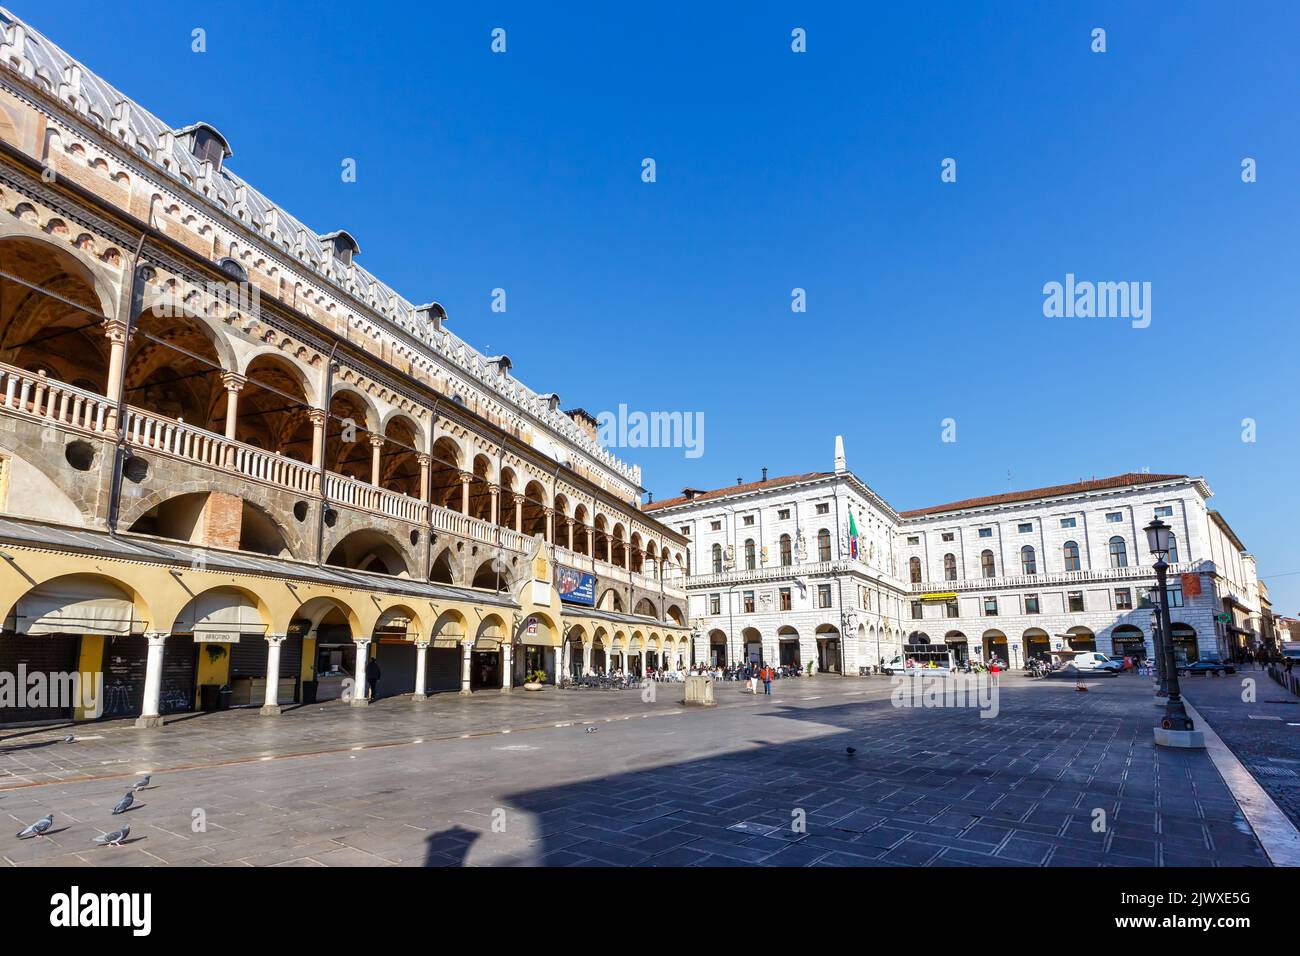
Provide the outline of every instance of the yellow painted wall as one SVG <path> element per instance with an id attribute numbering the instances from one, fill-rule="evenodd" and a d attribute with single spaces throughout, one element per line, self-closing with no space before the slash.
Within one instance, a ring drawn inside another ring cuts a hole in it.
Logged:
<path id="1" fill-rule="evenodd" d="M 81 639 L 78 667 L 78 671 L 82 674 L 102 674 L 104 652 L 104 637 L 99 635 L 83 635 Z M 92 713 L 88 713 L 84 707 L 76 706 L 73 713 L 74 720 L 84 720 L 93 719 L 97 716 Z"/>
<path id="2" fill-rule="evenodd" d="M 221 644 L 198 643 L 199 650 L 197 674 L 197 683 L 200 687 L 205 684 L 216 684 L 223 687 L 229 680 L 230 662 L 229 646 Z M 219 647 L 225 652 L 214 662 L 208 651 L 208 647 Z"/>
<path id="3" fill-rule="evenodd" d="M 317 638 L 304 638 L 300 674 L 301 680 L 310 681 L 315 679 L 315 666 Z"/>

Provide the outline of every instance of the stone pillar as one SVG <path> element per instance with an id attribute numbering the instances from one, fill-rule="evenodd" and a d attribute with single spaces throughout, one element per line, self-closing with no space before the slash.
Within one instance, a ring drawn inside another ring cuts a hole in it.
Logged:
<path id="1" fill-rule="evenodd" d="M 508 642 L 503 642 L 501 646 L 502 664 L 501 693 L 509 693 L 512 687 L 513 649 L 513 645 Z"/>
<path id="2" fill-rule="evenodd" d="M 467 516 L 470 514 L 470 484 L 473 480 L 473 473 L 464 472 L 460 472 L 460 479 L 462 487 L 461 494 L 461 513 Z"/>
<path id="3" fill-rule="evenodd" d="M 587 556 L 594 561 L 594 548 L 596 532 L 593 525 L 586 536 L 587 550 Z"/>
<path id="4" fill-rule="evenodd" d="M 311 460 L 313 468 L 317 471 L 317 477 L 313 480 L 318 482 L 320 472 L 324 470 L 325 440 L 325 431 L 327 415 L 324 410 L 312 408 L 307 413 L 312 426 L 312 455 Z M 315 489 L 319 491 L 319 486 Z"/>
<path id="5" fill-rule="evenodd" d="M 367 639 L 354 641 L 357 646 L 353 696 L 350 703 L 354 706 L 367 706 L 369 702 L 368 698 L 366 678 L 366 669 L 369 659 L 369 648 L 371 641 Z"/>
<path id="6" fill-rule="evenodd" d="M 430 489 L 431 485 L 431 472 L 432 456 L 422 453 L 417 455 L 417 460 L 420 471 L 420 500 L 425 503 L 429 502 Z"/>
<path id="7" fill-rule="evenodd" d="M 582 667 L 582 673 L 585 675 L 592 675 L 592 661 L 593 645 L 590 641 L 583 644 L 582 658 L 583 662 Z"/>
<path id="8" fill-rule="evenodd" d="M 101 324 L 110 344 L 110 353 L 106 397 L 111 406 L 115 406 L 121 397 L 121 385 L 126 352 L 126 323 L 117 319 L 107 319 Z M 116 425 L 116 408 L 112 407 L 109 411 L 105 426 L 111 429 Z"/>
<path id="9" fill-rule="evenodd" d="M 461 644 L 462 650 L 462 663 L 461 684 L 460 695 L 471 695 L 471 670 L 472 652 L 473 644 L 469 642 Z"/>
<path id="10" fill-rule="evenodd" d="M 556 671 L 553 682 L 556 686 L 560 686 L 567 675 L 569 652 L 569 641 L 562 638 L 561 645 L 555 650 L 556 662 Z"/>
<path id="11" fill-rule="evenodd" d="M 513 495 L 514 511 L 514 530 L 518 533 L 522 533 L 522 512 L 525 499 L 524 495 L 520 494 Z"/>
<path id="12" fill-rule="evenodd" d="M 376 487 L 380 486 L 381 480 L 381 450 L 384 444 L 384 440 L 383 436 L 371 434 L 369 440 L 372 450 L 371 473 L 371 484 Z"/>
<path id="13" fill-rule="evenodd" d="M 266 688 L 263 706 L 260 711 L 261 716 L 277 716 L 282 712 L 278 700 L 278 688 L 281 654 L 281 646 L 287 636 L 282 634 L 267 634 L 268 651 L 266 677 Z"/>
<path id="14" fill-rule="evenodd" d="M 417 650 L 414 700 L 427 700 L 426 685 L 426 673 L 427 651 L 430 645 L 429 641 L 417 641 L 415 645 Z"/>
<path id="15" fill-rule="evenodd" d="M 555 542 L 554 527 L 554 522 L 555 512 L 553 508 L 548 507 L 544 508 L 545 522 L 545 539 L 548 544 L 552 544 Z"/>
<path id="16" fill-rule="evenodd" d="M 567 547 L 569 551 L 573 551 L 574 547 L 574 533 L 575 519 L 569 517 L 565 517 L 564 521 L 567 528 Z"/>
<path id="17" fill-rule="evenodd" d="M 244 376 L 231 372 L 223 372 L 221 376 L 226 393 L 225 438 L 235 441 L 237 425 L 239 395 L 247 380 Z"/>
<path id="18" fill-rule="evenodd" d="M 167 634 L 163 632 L 148 632 L 144 635 L 148 643 L 145 682 L 144 686 L 142 712 L 135 722 L 135 727 L 160 727 L 163 722 L 159 711 L 164 649 Z"/>
<path id="19" fill-rule="evenodd" d="M 490 515 L 491 523 L 495 525 L 500 523 L 500 497 L 501 489 L 499 485 L 489 484 L 490 504 Z"/>

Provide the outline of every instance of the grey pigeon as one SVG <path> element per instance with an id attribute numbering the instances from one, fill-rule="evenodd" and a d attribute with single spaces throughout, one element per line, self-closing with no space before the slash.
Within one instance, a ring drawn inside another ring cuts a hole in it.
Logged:
<path id="1" fill-rule="evenodd" d="M 70 743 L 75 742 L 76 738 L 74 735 L 69 735 L 64 738 L 64 743 Z"/>
<path id="2" fill-rule="evenodd" d="M 93 841 L 96 845 L 105 846 L 120 846 L 130 833 L 130 826 L 128 825 L 121 828 L 102 835 Z"/>
<path id="3" fill-rule="evenodd" d="M 850 756 L 856 753 L 856 748 L 849 745 L 846 749 L 846 753 Z"/>
<path id="4" fill-rule="evenodd" d="M 129 809 L 134 804 L 134 795 L 132 791 L 128 791 L 115 806 L 111 811 L 114 816 L 122 813 Z"/>
<path id="5" fill-rule="evenodd" d="M 151 779 L 151 775 L 146 774 L 144 777 L 132 785 L 132 791 L 138 791 L 149 786 Z"/>
<path id="6" fill-rule="evenodd" d="M 37 836 L 43 835 L 52 827 L 53 821 L 52 813 L 21 830 L 16 836 L 19 839 L 28 839 Z"/>
<path id="7" fill-rule="evenodd" d="M 597 732 L 598 728 L 594 726 L 589 726 L 585 728 L 585 733 L 589 734 Z"/>

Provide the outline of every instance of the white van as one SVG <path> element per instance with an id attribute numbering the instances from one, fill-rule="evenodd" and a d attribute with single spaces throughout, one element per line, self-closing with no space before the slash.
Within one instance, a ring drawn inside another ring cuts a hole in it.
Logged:
<path id="1" fill-rule="evenodd" d="M 1122 669 L 1123 664 L 1093 650 L 1076 654 L 1072 660 L 1066 666 L 1067 670 L 1071 667 L 1082 673 L 1105 674 L 1118 674 Z"/>

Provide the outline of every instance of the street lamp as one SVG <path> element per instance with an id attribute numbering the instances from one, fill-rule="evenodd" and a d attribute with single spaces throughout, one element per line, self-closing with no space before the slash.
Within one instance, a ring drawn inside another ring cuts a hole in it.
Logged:
<path id="1" fill-rule="evenodd" d="M 1152 608 L 1151 620 L 1155 669 L 1155 688 L 1157 697 L 1168 697 L 1168 692 L 1165 669 L 1164 652 L 1164 645 L 1160 612 L 1159 596 L 1155 589 L 1151 589 L 1147 594 Z"/>
<path id="2" fill-rule="evenodd" d="M 1168 692 L 1166 710 L 1160 726 L 1167 731 L 1192 731 L 1194 726 L 1185 709 L 1181 697 L 1173 646 L 1167 585 L 1167 574 L 1168 566 L 1165 559 L 1169 553 L 1172 529 L 1157 517 L 1145 529 L 1148 539 L 1149 549 L 1156 559 L 1154 566 L 1157 578 L 1157 588 L 1159 596 L 1159 616 L 1163 641 L 1164 677 Z"/>

